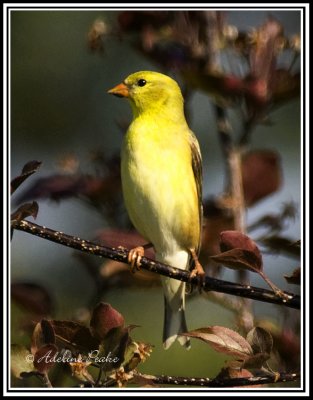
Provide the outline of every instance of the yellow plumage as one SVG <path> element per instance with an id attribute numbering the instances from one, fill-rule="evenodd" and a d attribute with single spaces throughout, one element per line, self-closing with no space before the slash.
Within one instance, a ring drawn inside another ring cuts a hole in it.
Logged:
<path id="1" fill-rule="evenodd" d="M 133 120 L 124 139 L 121 155 L 121 174 L 124 199 L 129 216 L 137 230 L 154 246 L 157 260 L 182 269 L 189 268 L 191 251 L 197 253 L 200 243 L 202 210 L 201 209 L 201 159 L 198 142 L 186 123 L 183 108 L 183 98 L 177 83 L 169 77 L 156 72 L 142 71 L 131 75 L 121 84 L 108 92 L 129 99 L 133 112 Z M 176 335 L 187 330 L 184 313 L 185 283 L 168 278 L 162 278 L 165 297 L 165 318 L 163 336 L 164 345 L 167 349 L 177 338 L 183 345 L 190 346 L 186 337 Z"/>

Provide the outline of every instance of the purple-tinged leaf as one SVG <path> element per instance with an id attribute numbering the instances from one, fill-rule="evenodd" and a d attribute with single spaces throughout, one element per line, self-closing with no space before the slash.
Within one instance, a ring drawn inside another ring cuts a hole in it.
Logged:
<path id="1" fill-rule="evenodd" d="M 245 338 L 236 332 L 228 328 L 220 326 L 212 326 L 194 330 L 183 334 L 185 336 L 193 338 L 199 339 L 209 344 L 217 351 L 225 354 L 230 355 L 237 357 L 241 359 L 245 359 L 249 357 L 254 353 L 250 345 Z"/>
<path id="2" fill-rule="evenodd" d="M 18 187 L 30 176 L 38 170 L 42 163 L 38 161 L 31 161 L 26 164 L 23 167 L 21 175 L 18 176 L 14 178 L 11 182 L 11 194 L 13 194 Z"/>

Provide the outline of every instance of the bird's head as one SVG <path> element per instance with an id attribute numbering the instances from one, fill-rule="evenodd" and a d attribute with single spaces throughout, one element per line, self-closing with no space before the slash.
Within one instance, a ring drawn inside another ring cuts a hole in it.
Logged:
<path id="1" fill-rule="evenodd" d="M 130 75 L 120 84 L 107 92 L 109 93 L 121 97 L 127 98 L 130 102 L 135 116 L 147 112 L 163 112 L 168 109 L 173 113 L 175 111 L 183 112 L 183 98 L 179 87 L 175 80 L 163 74 L 150 71 L 141 71 Z"/>

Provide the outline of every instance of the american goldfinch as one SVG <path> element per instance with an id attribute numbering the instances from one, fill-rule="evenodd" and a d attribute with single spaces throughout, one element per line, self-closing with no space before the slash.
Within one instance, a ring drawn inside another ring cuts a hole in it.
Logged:
<path id="1" fill-rule="evenodd" d="M 156 72 L 142 71 L 130 75 L 120 84 L 107 92 L 128 99 L 132 108 L 133 118 L 124 139 L 121 154 L 121 175 L 124 200 L 130 218 L 135 227 L 147 241 L 153 245 L 156 253 L 156 260 L 184 270 L 189 268 L 193 259 L 195 271 L 203 274 L 203 270 L 197 259 L 200 244 L 202 217 L 202 167 L 200 151 L 197 139 L 189 128 L 184 115 L 184 100 L 179 86 L 172 78 Z M 185 315 L 185 283 L 166 277 L 162 277 L 165 303 L 165 312 L 163 334 L 163 345 L 166 350 L 176 339 L 189 349 L 190 345 L 188 337 L 179 335 L 187 330 Z M 143 246 L 130 251 L 130 258 L 138 261 L 144 253 Z"/>

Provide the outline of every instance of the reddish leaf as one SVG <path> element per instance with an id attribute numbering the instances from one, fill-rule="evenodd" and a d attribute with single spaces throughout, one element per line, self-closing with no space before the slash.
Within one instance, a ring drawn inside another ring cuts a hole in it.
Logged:
<path id="1" fill-rule="evenodd" d="M 220 249 L 222 253 L 211 257 L 214 261 L 222 263 L 231 268 L 236 269 L 247 269 L 251 270 L 255 272 L 262 270 L 263 263 L 261 254 L 255 242 L 250 238 L 246 235 L 238 231 L 231 230 L 227 231 L 220 232 Z"/>
<path id="2" fill-rule="evenodd" d="M 18 176 L 14 178 L 11 182 L 11 193 L 12 195 L 15 191 L 27 178 L 38 170 L 42 163 L 38 161 L 31 161 L 26 164 L 23 167 L 21 175 Z"/>
<path id="3" fill-rule="evenodd" d="M 19 202 L 35 198 L 46 198 L 57 201 L 73 197 L 82 197 L 87 198 L 93 202 L 97 203 L 101 203 L 116 201 L 117 193 L 120 193 L 120 185 L 119 174 L 113 169 L 108 176 L 102 177 L 85 174 L 77 175 L 63 175 L 59 174 L 39 179 L 21 196 L 18 199 Z"/>
<path id="4" fill-rule="evenodd" d="M 40 167 L 42 163 L 42 162 L 34 160 L 25 164 L 22 170 L 22 175 L 28 174 L 32 174 L 36 172 Z"/>
<path id="5" fill-rule="evenodd" d="M 220 249 L 222 252 L 234 249 L 238 249 L 238 248 L 250 251 L 254 253 L 259 260 L 259 264 L 262 265 L 262 257 L 258 247 L 254 241 L 248 236 L 238 231 L 232 230 L 227 230 L 229 231 L 224 231 L 220 233 Z"/>
<path id="6" fill-rule="evenodd" d="M 89 329 L 83 325 L 72 321 L 51 320 L 50 322 L 54 329 L 56 338 L 63 346 L 65 345 L 70 346 L 84 354 L 88 353 L 90 351 L 98 349 L 99 345 L 99 341 L 91 335 L 91 333 Z"/>
<path id="7" fill-rule="evenodd" d="M 271 98 L 273 87 L 273 83 L 275 80 L 276 60 L 283 33 L 283 27 L 277 20 L 271 17 L 256 30 L 254 34 L 252 47 L 249 55 L 250 59 L 250 65 L 251 77 L 259 82 L 262 82 L 262 91 L 253 91 L 253 87 L 248 93 L 249 98 L 256 101 L 259 104 L 268 102 Z"/>
<path id="8" fill-rule="evenodd" d="M 111 289 L 115 287 L 126 287 L 139 285 L 141 287 L 145 286 L 146 287 L 159 286 L 161 283 L 160 278 L 157 274 L 147 271 L 140 270 L 135 274 L 129 275 L 129 266 L 116 261 L 111 260 L 111 261 L 104 263 L 101 269 L 100 273 L 103 279 L 106 279 L 108 289 Z"/>
<path id="9" fill-rule="evenodd" d="M 267 246 L 274 252 L 283 252 L 287 254 L 288 255 L 300 257 L 301 255 L 301 247 L 299 242 L 295 242 L 289 238 L 275 235 L 276 236 L 269 236 L 262 240 L 263 243 Z"/>
<path id="10" fill-rule="evenodd" d="M 43 373 L 43 374 L 47 372 L 53 367 L 56 362 L 54 357 L 58 354 L 58 350 L 56 346 L 52 344 L 47 344 L 38 349 L 36 353 L 34 355 L 34 365 L 37 370 L 41 373 Z"/>
<path id="11" fill-rule="evenodd" d="M 255 327 L 249 331 L 246 338 L 247 340 L 250 344 L 253 350 L 254 354 L 263 353 L 265 353 L 270 354 L 272 350 L 273 346 L 273 339 L 270 333 L 264 329 L 260 327 Z"/>
<path id="12" fill-rule="evenodd" d="M 106 334 L 101 343 L 100 350 L 101 348 L 100 359 L 103 353 L 105 362 L 101 363 L 100 362 L 102 370 L 107 371 L 117 368 L 124 362 L 125 352 L 128 345 L 131 340 L 129 335 L 130 329 L 127 327 L 120 327 L 122 326 L 113 328 Z M 106 354 L 110 354 L 111 361 L 106 361 Z"/>
<path id="13" fill-rule="evenodd" d="M 86 182 L 80 175 L 53 175 L 48 177 L 37 179 L 33 185 L 19 198 L 19 201 L 23 201 L 28 200 L 32 198 L 49 198 L 56 201 L 65 198 L 76 196 L 80 193 Z"/>
<path id="14" fill-rule="evenodd" d="M 50 322 L 50 321 L 43 319 L 40 324 L 42 333 L 43 334 L 44 342 L 47 344 L 55 344 L 55 337 L 54 330 Z"/>
<path id="15" fill-rule="evenodd" d="M 264 329 L 260 327 L 256 327 L 249 331 L 246 338 L 250 345 L 253 351 L 253 355 L 251 355 L 245 359 L 241 367 L 251 368 L 255 368 L 260 369 L 269 358 L 273 347 L 273 339 L 270 333 Z"/>
<path id="16" fill-rule="evenodd" d="M 267 283 L 275 293 L 275 294 L 288 300 L 288 295 L 285 294 L 274 284 L 270 280 L 263 271 L 263 265 L 262 256 L 254 241 L 251 240 L 248 236 L 236 231 L 226 231 L 221 233 L 221 239 L 220 246 L 221 250 L 225 249 L 227 250 L 210 258 L 214 261 L 223 264 L 228 267 L 236 270 L 245 269 L 259 274 Z M 242 246 L 246 248 L 233 248 L 233 246 Z"/>
<path id="17" fill-rule="evenodd" d="M 258 323 L 259 327 L 261 325 L 267 331 L 272 335 L 273 339 L 275 352 L 278 352 L 281 363 L 281 369 L 285 369 L 291 371 L 300 368 L 300 364 L 299 355 L 301 352 L 301 342 L 298 329 L 296 326 L 280 328 L 282 327 L 277 324 L 277 321 L 274 323 L 268 320 L 260 320 Z"/>
<path id="18" fill-rule="evenodd" d="M 205 73 L 188 69 L 182 70 L 182 74 L 184 79 L 189 85 L 195 89 L 199 89 L 212 96 L 214 96 L 223 104 L 228 104 L 233 102 L 239 95 L 243 95 L 245 88 L 243 79 L 232 75 L 224 75 L 221 73 L 216 71 L 206 72 Z"/>
<path id="19" fill-rule="evenodd" d="M 299 355 L 301 352 L 301 341 L 298 335 L 293 331 L 295 330 L 288 328 L 284 328 L 281 332 L 277 333 L 273 333 L 275 344 L 275 348 L 279 353 L 282 359 L 286 365 L 290 367 L 288 369 L 292 370 L 295 368 L 300 367 L 299 362 Z"/>
<path id="20" fill-rule="evenodd" d="M 252 355 L 253 353 L 252 349 L 249 343 L 241 335 L 234 331 L 228 328 L 220 326 L 214 326 L 210 327 L 202 328 L 196 330 L 185 333 L 182 335 L 194 338 L 199 339 L 211 345 L 216 351 L 241 358 L 241 359 L 245 359 Z"/>
<path id="21" fill-rule="evenodd" d="M 91 160 L 87 161 L 93 165 L 96 172 L 95 174 L 84 174 L 79 172 L 79 159 L 71 154 L 62 159 L 59 163 L 62 173 L 51 175 L 37 180 L 19 199 L 20 202 L 30 199 L 39 198 L 50 198 L 54 200 L 59 200 L 63 198 L 78 196 L 84 196 L 94 201 L 109 200 L 114 197 L 116 202 L 116 195 L 120 190 L 120 157 L 116 155 L 108 159 L 100 152 L 97 151 L 92 154 Z"/>
<path id="22" fill-rule="evenodd" d="M 249 270 L 257 273 L 262 270 L 262 265 L 260 265 L 260 259 L 256 256 L 254 252 L 248 250 L 240 249 L 233 249 L 228 251 L 227 251 L 211 257 L 212 260 L 218 263 L 220 263 L 232 269 L 238 270 L 243 269 Z"/>
<path id="23" fill-rule="evenodd" d="M 28 311 L 35 314 L 39 316 L 43 316 L 51 313 L 53 308 L 52 300 L 48 292 L 42 287 L 36 284 L 30 283 L 11 283 L 11 295 L 13 300 Z"/>
<path id="24" fill-rule="evenodd" d="M 260 369 L 270 357 L 270 354 L 268 353 L 257 353 L 244 360 L 244 361 L 242 365 L 243 367 L 256 369 Z"/>
<path id="25" fill-rule="evenodd" d="M 277 152 L 269 150 L 258 150 L 256 151 L 251 151 L 244 156 L 242 160 L 242 176 L 244 196 L 246 205 L 250 207 L 267 196 L 275 192 L 280 188 L 282 180 L 282 174 L 279 156 Z"/>
<path id="26" fill-rule="evenodd" d="M 45 345 L 51 344 L 55 344 L 55 335 L 54 330 L 50 322 L 50 321 L 44 319 L 37 323 L 33 331 L 31 347 L 32 354 L 36 353 L 38 349 Z"/>
<path id="27" fill-rule="evenodd" d="M 300 266 L 293 271 L 291 275 L 284 275 L 284 277 L 289 284 L 293 284 L 300 285 L 301 283 L 301 271 Z"/>
<path id="28" fill-rule="evenodd" d="M 119 28 L 123 31 L 129 32 L 130 31 L 136 31 L 140 30 L 147 25 L 150 25 L 156 28 L 160 27 L 167 22 L 171 20 L 172 13 L 170 13 L 167 11 L 143 11 L 139 12 L 129 11 L 126 11 L 119 13 L 118 18 Z"/>
<path id="29" fill-rule="evenodd" d="M 97 233 L 97 238 L 100 242 L 102 244 L 106 246 L 112 247 L 116 247 L 121 246 L 130 249 L 134 248 L 140 245 L 146 244 L 147 241 L 139 234 L 135 231 L 128 231 L 120 229 L 115 229 L 110 229 L 102 230 Z M 149 258 L 155 258 L 155 253 L 153 247 L 152 247 L 145 250 L 145 256 Z"/>
<path id="30" fill-rule="evenodd" d="M 242 364 L 240 365 L 235 367 L 229 366 L 225 368 L 222 368 L 222 369 L 218 375 L 216 376 L 215 380 L 219 380 L 222 381 L 229 378 L 231 379 L 236 378 L 251 378 L 254 376 L 251 372 L 246 369 L 242 368 Z M 262 387 L 262 385 L 248 385 L 246 386 L 240 386 L 240 388 L 245 388 L 245 387 L 249 388 L 253 388 Z M 227 364 L 231 364 L 231 361 L 230 363 Z"/>
<path id="31" fill-rule="evenodd" d="M 248 109 L 257 113 L 263 110 L 264 107 L 268 104 L 271 94 L 269 86 L 269 82 L 265 79 L 260 78 L 256 78 L 252 76 L 248 76 L 244 81 L 244 88 Z M 274 70 L 271 72 L 274 73 Z"/>
<path id="32" fill-rule="evenodd" d="M 124 317 L 108 303 L 103 303 L 101 302 L 94 308 L 90 323 L 90 328 L 93 336 L 101 341 L 107 334 L 111 329 L 116 328 L 122 327 L 124 324 Z"/>
<path id="33" fill-rule="evenodd" d="M 20 221 L 30 216 L 32 216 L 35 220 L 36 218 L 38 213 L 39 207 L 37 202 L 33 201 L 32 203 L 27 203 L 20 206 L 16 211 L 11 214 L 11 221 Z"/>
<path id="34" fill-rule="evenodd" d="M 233 368 L 230 366 L 227 367 L 222 369 L 216 377 L 215 379 L 219 379 L 222 380 L 228 378 L 248 378 L 253 377 L 253 374 L 249 371 L 245 369 L 239 368 Z"/>
<path id="35" fill-rule="evenodd" d="M 203 208 L 204 219 L 205 219 L 203 228 L 202 232 L 202 236 L 201 255 L 209 257 L 219 252 L 220 248 L 220 233 L 224 231 L 234 229 L 234 221 L 233 217 L 226 212 L 225 208 L 221 208 L 216 200 L 209 198 L 204 201 Z"/>
<path id="36" fill-rule="evenodd" d="M 290 71 L 283 69 L 278 69 L 275 73 L 275 79 L 272 84 L 273 96 L 273 100 L 274 106 L 280 105 L 300 95 L 301 81 L 301 77 L 299 72 L 293 75 Z"/>

